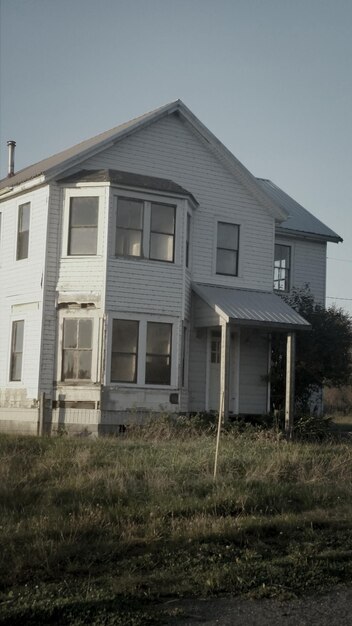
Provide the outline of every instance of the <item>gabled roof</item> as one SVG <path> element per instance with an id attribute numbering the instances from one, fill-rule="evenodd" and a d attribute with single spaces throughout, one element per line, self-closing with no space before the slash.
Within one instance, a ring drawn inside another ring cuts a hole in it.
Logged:
<path id="1" fill-rule="evenodd" d="M 198 119 L 184 104 L 181 100 L 177 100 L 100 134 L 28 167 L 21 170 L 10 178 L 7 177 L 0 182 L 0 190 L 9 187 L 13 188 L 17 185 L 41 175 L 45 177 L 45 181 L 51 180 L 90 157 L 108 148 L 127 136 L 168 115 L 177 114 L 192 127 L 193 131 L 199 135 L 206 142 L 209 147 L 227 167 L 242 183 L 258 201 L 276 220 L 281 221 L 287 218 L 287 212 L 275 203 L 265 192 L 258 183 L 256 179 L 236 158 Z"/>
<path id="2" fill-rule="evenodd" d="M 58 179 L 58 182 L 65 184 L 70 184 L 86 182 L 108 182 L 126 188 L 139 188 L 159 191 L 174 195 L 188 196 L 196 206 L 199 204 L 193 194 L 173 181 L 169 179 L 143 175 L 119 170 L 105 169 L 103 170 L 82 170 L 70 176 Z"/>
<path id="3" fill-rule="evenodd" d="M 338 243 L 343 241 L 341 237 L 333 231 L 287 194 L 273 183 L 270 180 L 257 178 L 259 183 L 268 195 L 278 204 L 287 211 L 289 215 L 288 219 L 282 222 L 276 229 L 277 234 L 294 234 L 318 237 L 330 241 Z"/>
<path id="4" fill-rule="evenodd" d="M 279 330 L 309 330 L 311 326 L 308 322 L 293 309 L 279 296 L 271 292 L 267 292 L 256 290 L 232 288 L 197 283 L 193 283 L 192 288 L 196 294 L 202 298 L 221 317 L 227 321 L 233 321 L 238 325 L 276 328 Z"/>

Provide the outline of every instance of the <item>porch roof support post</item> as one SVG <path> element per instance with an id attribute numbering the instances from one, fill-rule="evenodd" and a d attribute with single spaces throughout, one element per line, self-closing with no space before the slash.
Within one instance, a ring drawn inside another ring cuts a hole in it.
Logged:
<path id="1" fill-rule="evenodd" d="M 290 331 L 287 335 L 286 358 L 286 381 L 285 404 L 285 431 L 288 438 L 292 439 L 295 392 L 295 333 Z"/>
<path id="2" fill-rule="evenodd" d="M 225 322 L 221 324 L 221 345 L 220 368 L 220 385 L 219 408 L 219 415 L 224 423 L 227 421 L 229 412 L 229 370 L 230 348 L 230 324 Z"/>

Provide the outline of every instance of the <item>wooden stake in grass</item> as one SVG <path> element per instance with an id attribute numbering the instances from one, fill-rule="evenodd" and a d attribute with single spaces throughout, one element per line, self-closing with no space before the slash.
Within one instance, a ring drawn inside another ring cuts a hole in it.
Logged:
<path id="1" fill-rule="evenodd" d="M 224 409 L 224 393 L 223 391 L 221 399 L 221 403 L 219 412 L 218 421 L 217 435 L 216 444 L 215 456 L 214 467 L 214 472 L 213 476 L 214 482 L 216 479 L 217 469 L 217 465 L 219 448 L 220 436 L 222 420 L 222 416 Z"/>

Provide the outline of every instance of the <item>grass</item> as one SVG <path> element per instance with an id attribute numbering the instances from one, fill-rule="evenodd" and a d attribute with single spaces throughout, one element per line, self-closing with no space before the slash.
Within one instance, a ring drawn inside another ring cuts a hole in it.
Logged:
<path id="1" fill-rule="evenodd" d="M 160 420 L 142 432 L 139 428 L 117 439 L 86 440 L 61 438 L 0 437 L 0 624 L 93 624 L 122 625 L 155 624 L 169 618 L 172 612 L 167 598 L 185 595 L 203 596 L 226 593 L 284 597 L 352 581 L 352 539 L 350 528 L 352 509 L 352 446 L 349 441 L 318 443 L 288 443 L 272 431 L 229 432 L 222 434 L 217 482 L 212 479 L 215 439 L 212 433 L 200 433 L 190 425 L 178 428 Z"/>

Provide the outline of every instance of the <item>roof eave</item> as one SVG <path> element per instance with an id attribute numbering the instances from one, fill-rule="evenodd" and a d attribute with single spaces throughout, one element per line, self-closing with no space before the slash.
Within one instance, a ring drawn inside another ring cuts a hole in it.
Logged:
<path id="1" fill-rule="evenodd" d="M 305 239 L 324 242 L 332 242 L 337 243 L 344 242 L 342 238 L 336 234 L 337 235 L 326 235 L 291 229 L 280 226 L 276 227 L 276 234 L 290 237 L 294 238 Z"/>

